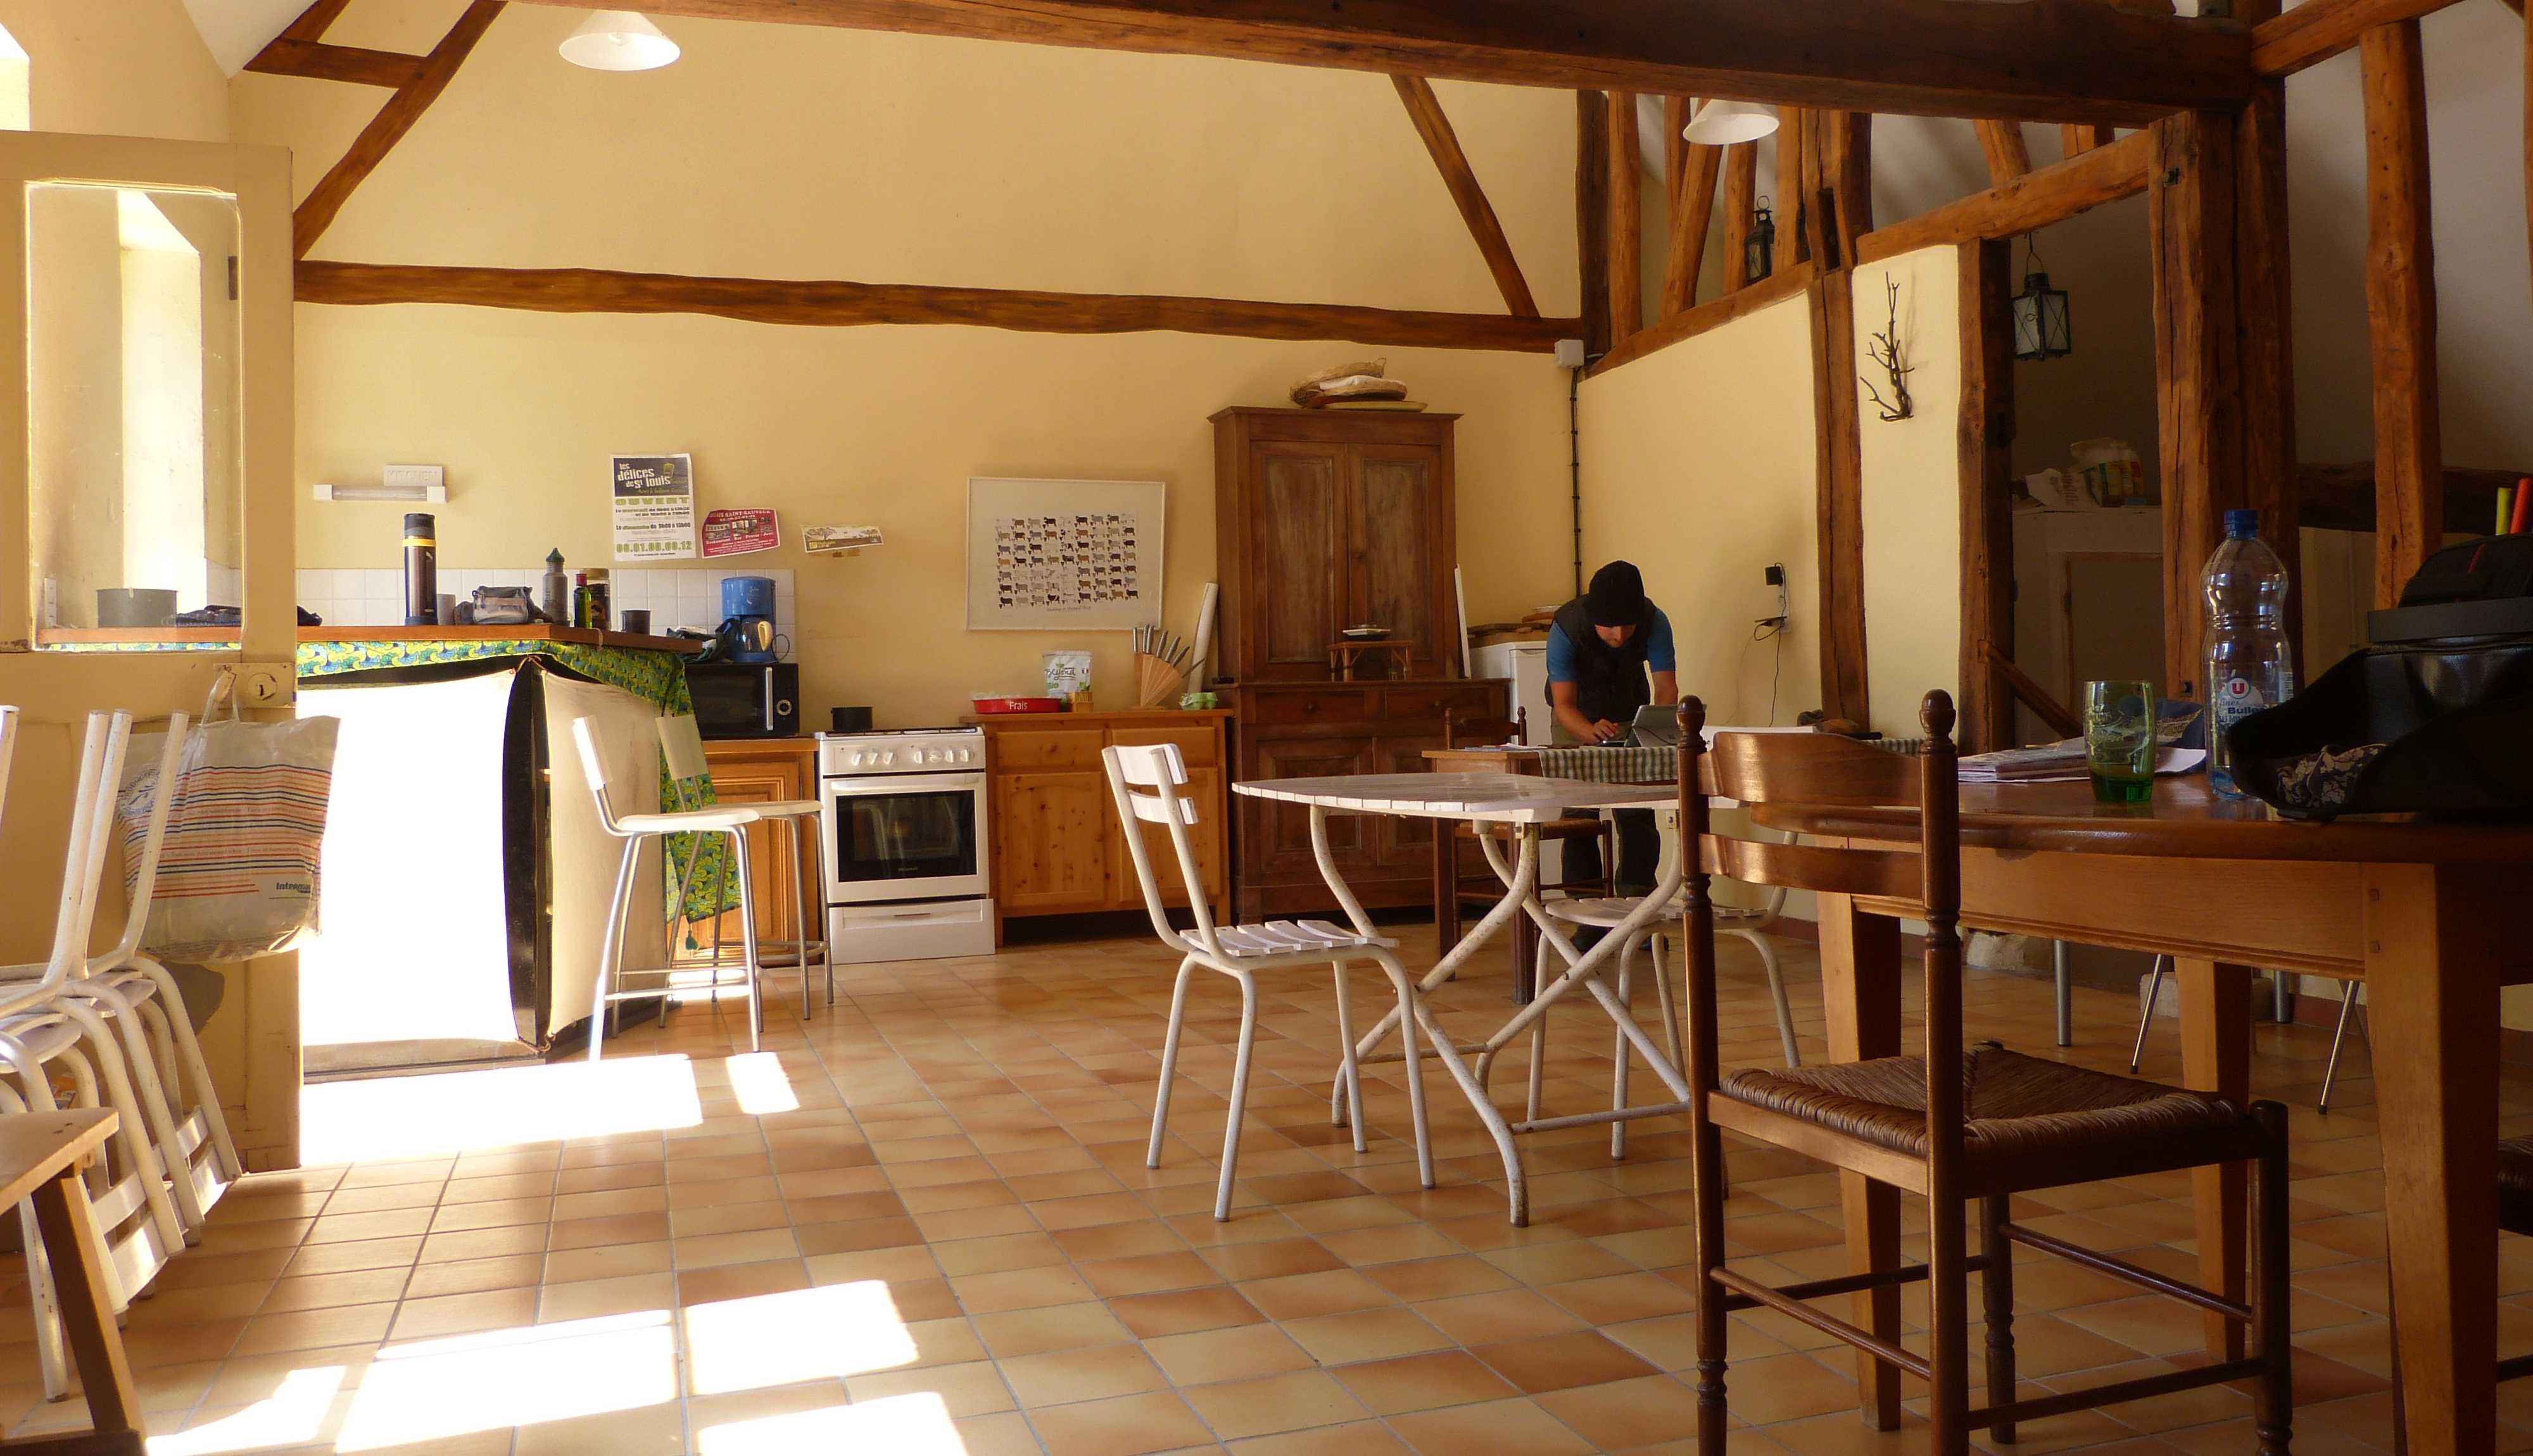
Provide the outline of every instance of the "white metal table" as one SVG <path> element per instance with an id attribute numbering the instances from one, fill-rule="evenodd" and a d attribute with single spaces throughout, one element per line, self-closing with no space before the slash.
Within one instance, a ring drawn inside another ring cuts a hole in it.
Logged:
<path id="1" fill-rule="evenodd" d="M 1239 794 L 1308 806 L 1313 849 L 1325 881 L 1358 934 L 1377 934 L 1364 908 L 1335 866 L 1326 834 L 1326 816 L 1336 813 L 1510 825 L 1518 845 L 1510 865 L 1491 836 L 1477 838 L 1507 894 L 1415 985 L 1415 1014 L 1432 1047 L 1496 1142 L 1505 1168 L 1513 1225 L 1527 1225 L 1526 1178 L 1514 1138 L 1522 1134 L 1685 1112 L 1691 1093 L 1683 1074 L 1661 1045 L 1647 1035 L 1602 976 L 1627 948 L 1668 914 L 1686 878 L 1682 855 L 1667 853 L 1652 894 L 1588 951 L 1576 950 L 1563 925 L 1549 915 L 1537 895 L 1538 826 L 1576 808 L 1676 808 L 1678 789 L 1668 785 L 1602 785 L 1500 773 L 1361 775 L 1278 780 L 1235 785 Z M 1486 1087 L 1487 1075 L 1499 1051 L 1534 1027 L 1557 1002 L 1580 988 L 1587 991 L 1670 1089 L 1675 1101 L 1574 1115 L 1510 1122 L 1495 1107 Z M 1426 1000 L 1515 919 L 1525 913 L 1567 966 L 1476 1049 L 1474 1070 L 1431 1011 Z M 1394 1007 L 1357 1044 L 1357 1061 L 1366 1060 L 1400 1022 Z"/>

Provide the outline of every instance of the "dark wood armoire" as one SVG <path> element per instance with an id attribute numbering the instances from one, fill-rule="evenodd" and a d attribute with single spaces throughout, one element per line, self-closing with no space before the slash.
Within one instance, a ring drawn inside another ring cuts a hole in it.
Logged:
<path id="1" fill-rule="evenodd" d="M 1507 716 L 1507 684 L 1460 677 L 1459 623 L 1451 579 L 1456 560 L 1452 415 L 1233 407 L 1215 415 L 1217 566 L 1222 590 L 1216 658 L 1235 719 L 1235 781 L 1425 770 L 1424 750 L 1443 746 L 1452 720 Z M 1331 907 L 1310 844 L 1306 809 L 1236 796 L 1234 885 L 1241 919 Z M 1345 815 L 1330 820 L 1331 848 L 1350 887 L 1373 907 L 1425 904 L 1432 897 L 1432 837 L 1426 825 Z M 1384 626 L 1400 648 L 1393 677 L 1335 682 L 1327 652 L 1341 629 L 1361 622 Z"/>

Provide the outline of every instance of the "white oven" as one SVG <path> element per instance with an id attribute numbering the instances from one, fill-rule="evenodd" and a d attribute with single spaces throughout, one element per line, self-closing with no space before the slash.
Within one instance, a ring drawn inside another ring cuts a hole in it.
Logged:
<path id="1" fill-rule="evenodd" d="M 825 889 L 830 935 L 841 962 L 991 953 L 992 935 L 984 749 L 981 730 L 968 728 L 820 736 L 819 763 Z"/>

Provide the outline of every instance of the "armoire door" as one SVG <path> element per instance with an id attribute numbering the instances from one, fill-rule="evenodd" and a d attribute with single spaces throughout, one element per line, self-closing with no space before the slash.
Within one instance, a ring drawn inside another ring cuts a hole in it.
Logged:
<path id="1" fill-rule="evenodd" d="M 1365 444 L 1349 448 L 1345 481 L 1347 535 L 1345 625 L 1370 622 L 1388 629 L 1391 640 L 1410 644 L 1408 676 L 1443 676 L 1456 667 L 1457 654 L 1442 651 L 1452 628 L 1448 607 L 1436 601 L 1437 572 L 1446 581 L 1451 563 L 1433 560 L 1434 544 L 1448 537 L 1438 529 L 1439 455 L 1427 446 Z"/>
<path id="2" fill-rule="evenodd" d="M 1310 442 L 1262 441 L 1254 443 L 1251 539 L 1260 544 L 1246 629 L 1253 644 L 1244 649 L 1250 675 L 1270 679 L 1314 679 L 1325 676 L 1328 645 L 1338 640 L 1341 570 L 1336 566 L 1344 522 L 1342 491 L 1345 457 L 1343 446 Z"/>

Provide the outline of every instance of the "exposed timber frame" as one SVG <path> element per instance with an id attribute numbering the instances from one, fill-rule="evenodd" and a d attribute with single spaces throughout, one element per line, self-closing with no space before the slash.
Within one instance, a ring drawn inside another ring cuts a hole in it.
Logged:
<path id="1" fill-rule="evenodd" d="M 1856 241 L 1859 261 L 1871 262 L 1940 244 L 2008 239 L 2146 190 L 2152 157 L 2152 133 L 2142 131 L 1895 224 L 1865 233 Z"/>
<path id="2" fill-rule="evenodd" d="M 1422 77 L 1393 76 L 1395 87 L 1510 311 L 1519 317 L 1538 318 L 1540 312 L 1495 211 L 1486 196 L 1430 83 Z"/>
<path id="3" fill-rule="evenodd" d="M 420 65 L 412 79 L 396 88 L 345 153 L 298 205 L 294 215 L 294 258 L 304 259 L 354 192 L 438 98 L 504 7 L 505 0 L 474 0 Z"/>
<path id="4" fill-rule="evenodd" d="M 2403 585 L 2444 539 L 2445 519 L 2435 288 L 2423 56 L 2418 21 L 2405 20 L 2367 30 L 2361 45 L 2367 189 L 2366 291 L 2372 363 L 2377 537 L 2374 606 L 2395 606 Z"/>
<path id="5" fill-rule="evenodd" d="M 868 29 L 1118 50 L 1201 55 L 1507 84 L 1735 98 L 1785 105 L 1899 113 L 2142 125 L 2181 107 L 2234 108 L 2248 96 L 2250 32 L 2237 23 L 2134 12 L 2091 0 L 2032 0 L 2012 6 L 1968 6 L 1944 0 L 1705 0 L 1690 8 L 1661 0 L 1404 0 L 1342 6 L 1307 0 L 645 0 L 646 14 Z M 572 9 L 609 9 L 604 0 L 532 0 Z"/>

